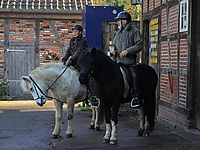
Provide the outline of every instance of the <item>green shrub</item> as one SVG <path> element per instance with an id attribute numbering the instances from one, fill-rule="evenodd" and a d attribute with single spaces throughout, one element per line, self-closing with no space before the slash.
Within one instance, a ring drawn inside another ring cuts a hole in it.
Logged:
<path id="1" fill-rule="evenodd" d="M 0 95 L 7 95 L 8 93 L 8 83 L 6 82 L 4 82 L 0 84 Z"/>

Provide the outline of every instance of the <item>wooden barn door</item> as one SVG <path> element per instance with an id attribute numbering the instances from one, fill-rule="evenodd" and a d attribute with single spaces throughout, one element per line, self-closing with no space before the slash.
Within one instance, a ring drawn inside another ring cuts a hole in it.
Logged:
<path id="1" fill-rule="evenodd" d="M 8 55 L 8 68 L 9 72 L 8 76 L 9 88 L 9 94 L 10 96 L 14 96 L 16 97 L 18 95 L 20 97 L 24 94 L 20 85 L 21 83 L 21 77 L 29 75 L 30 71 L 33 69 L 34 69 L 35 60 L 34 59 L 34 47 L 14 46 L 9 46 L 9 49 L 7 49 Z"/>
<path id="2" fill-rule="evenodd" d="M 40 26 L 40 22 L 39 20 L 35 20 L 35 41 L 33 42 L 10 42 L 9 39 L 9 21 L 7 18 L 4 22 L 4 80 L 7 80 L 9 84 L 9 90 L 8 92 L 9 96 L 16 98 L 25 99 L 29 99 L 30 97 L 30 93 L 24 93 L 22 92 L 21 83 L 21 77 L 23 76 L 27 76 L 29 75 L 31 70 L 39 66 L 39 42 Z"/>
<path id="3" fill-rule="evenodd" d="M 102 48 L 106 54 L 109 50 L 110 49 L 110 45 L 112 45 L 112 42 L 114 38 L 114 33 L 117 29 L 117 23 L 115 22 L 107 21 L 103 21 L 102 24 Z"/>

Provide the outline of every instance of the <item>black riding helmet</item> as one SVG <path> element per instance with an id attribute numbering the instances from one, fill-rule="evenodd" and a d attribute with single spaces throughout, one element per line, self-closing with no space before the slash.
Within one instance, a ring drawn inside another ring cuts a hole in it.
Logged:
<path id="1" fill-rule="evenodd" d="M 80 31 L 78 32 L 82 31 L 83 33 L 83 29 L 81 25 L 77 24 L 73 26 L 72 29 L 72 30 L 76 29 Z"/>
<path id="2" fill-rule="evenodd" d="M 127 12 L 123 11 L 119 13 L 115 19 L 127 20 L 129 23 L 131 20 L 131 15 Z"/>

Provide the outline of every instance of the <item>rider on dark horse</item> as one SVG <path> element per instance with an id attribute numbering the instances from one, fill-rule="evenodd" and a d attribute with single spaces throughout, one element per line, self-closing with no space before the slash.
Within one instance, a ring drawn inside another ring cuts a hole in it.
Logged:
<path id="1" fill-rule="evenodd" d="M 124 11 L 123 11 L 119 13 L 115 19 L 117 19 L 118 29 L 119 29 L 116 34 L 112 43 L 112 45 L 114 45 L 114 47 L 112 46 L 110 50 L 110 53 L 113 54 L 116 59 L 116 62 L 119 63 L 124 64 L 128 66 L 133 66 L 131 70 L 133 77 L 133 88 L 134 94 L 131 102 L 131 106 L 136 108 L 140 106 L 139 97 L 139 93 L 140 93 L 139 89 L 139 85 L 137 77 L 137 72 L 136 67 L 134 67 L 136 64 L 136 54 L 142 50 L 143 46 L 142 38 L 139 30 L 131 25 L 131 18 L 130 14 Z"/>
<path id="2" fill-rule="evenodd" d="M 73 65 L 76 69 L 81 70 L 78 68 L 81 68 L 77 65 L 77 61 L 79 57 L 83 50 L 87 49 L 88 48 L 88 44 L 86 38 L 82 35 L 83 29 L 81 25 L 77 24 L 72 27 L 73 37 L 70 41 L 70 43 L 65 55 L 62 59 L 62 62 L 65 64 L 67 61 L 67 66 Z M 88 90 L 89 88 L 90 93 L 91 103 L 98 101 L 95 99 L 97 99 L 95 95 L 93 81 L 92 83 L 92 78 L 89 83 Z M 97 103 L 96 105 L 98 105 Z M 86 102 L 87 104 L 87 101 Z"/>

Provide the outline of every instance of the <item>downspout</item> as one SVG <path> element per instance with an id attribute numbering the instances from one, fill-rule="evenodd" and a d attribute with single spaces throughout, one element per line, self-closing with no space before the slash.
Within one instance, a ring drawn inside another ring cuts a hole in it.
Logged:
<path id="1" fill-rule="evenodd" d="M 169 8 L 168 4 L 166 4 L 167 6 L 167 38 L 168 52 L 169 67 L 168 75 L 170 90 L 172 99 L 172 103 L 174 103 L 173 89 L 172 74 L 171 58 L 171 54 L 170 43 L 170 36 L 169 21 Z"/>

